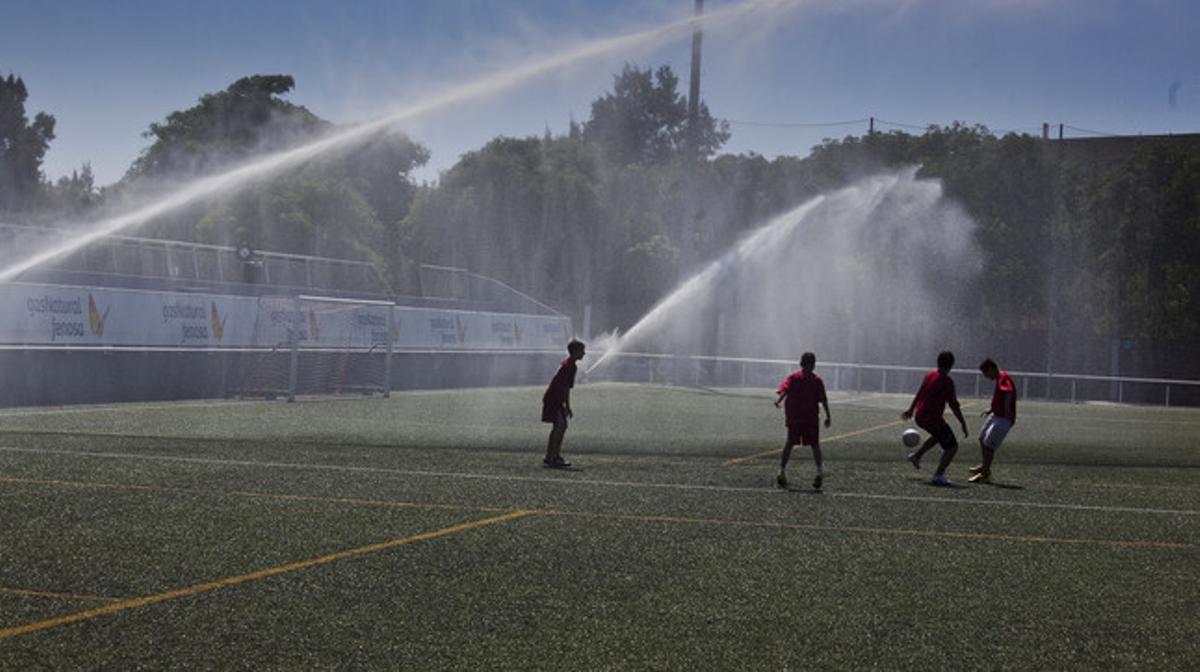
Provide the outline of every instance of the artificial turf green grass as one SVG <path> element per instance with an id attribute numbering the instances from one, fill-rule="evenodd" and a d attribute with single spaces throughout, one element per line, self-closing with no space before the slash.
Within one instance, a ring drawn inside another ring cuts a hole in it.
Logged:
<path id="1" fill-rule="evenodd" d="M 851 667 L 1183 667 L 1198 651 L 1186 632 L 1188 607 L 1196 603 L 1196 516 L 1002 506 L 998 504 L 1053 503 L 1195 510 L 1198 503 L 1195 411 L 1022 404 L 1022 418 L 997 462 L 998 480 L 1023 488 L 975 487 L 950 491 L 922 486 L 897 443 L 898 425 L 825 446 L 829 477 L 824 495 L 778 492 L 770 487 L 774 457 L 724 468 L 727 458 L 778 448 L 783 422 L 769 395 L 605 385 L 578 387 L 566 449 L 583 471 L 566 473 L 537 468 L 547 428 L 536 421 L 538 388 L 399 394 L 392 399 L 265 404 L 132 406 L 42 414 L 0 413 L 0 444 L 33 449 L 106 451 L 122 458 L 0 451 L 0 477 L 57 479 L 172 488 L 164 491 L 79 490 L 66 486 L 1 483 L 5 510 L 27 514 L 3 563 L 0 581 L 42 579 L 81 589 L 123 585 L 150 589 L 302 559 L 391 530 L 424 529 L 490 513 L 412 510 L 377 504 L 248 499 L 229 492 L 250 491 L 468 507 L 528 508 L 603 516 L 536 516 L 0 642 L 0 665 L 34 662 L 60 667 L 330 666 L 355 662 L 379 667 L 553 669 L 828 666 Z M 835 425 L 825 436 L 891 422 L 908 399 L 900 397 L 834 397 Z M 1033 536 L 1072 539 L 1155 541 L 1187 545 L 1179 548 L 1053 543 L 1019 539 Z M 962 480 L 978 449 L 966 440 L 950 476 Z M 796 450 L 792 479 L 803 484 L 811 468 L 806 448 Z M 171 534 L 146 525 L 146 517 L 171 518 L 183 533 Z M 905 535 L 904 531 L 990 534 L 982 539 Z M 194 457 L 208 462 L 139 461 L 136 457 Z M 55 563 L 46 559 L 50 541 L 66 551 Z M 94 562 L 96 549 L 114 551 L 111 564 Z M 275 538 L 253 532 L 274 526 L 288 532 Z M 919 498 L 873 500 L 839 493 Z M 45 602 L 47 615 L 61 613 L 62 604 Z"/>
<path id="2" fill-rule="evenodd" d="M 43 663 L 105 667 L 169 664 L 180 666 L 324 667 L 351 664 L 380 667 L 538 669 L 862 667 L 925 668 L 929 666 L 1037 668 L 1050 659 L 1078 669 L 1136 664 L 1163 669 L 1186 664 L 1190 603 L 1177 589 L 1146 574 L 1144 564 L 1152 562 L 1164 578 L 1186 576 L 1189 557 L 1143 550 L 1094 555 L 1085 549 L 933 539 L 915 540 L 807 532 L 535 517 L 432 544 L 419 545 L 171 603 L 32 636 L 5 645 L 28 656 L 39 639 Z M 1102 573 L 1107 579 L 1099 586 L 1087 574 Z"/>

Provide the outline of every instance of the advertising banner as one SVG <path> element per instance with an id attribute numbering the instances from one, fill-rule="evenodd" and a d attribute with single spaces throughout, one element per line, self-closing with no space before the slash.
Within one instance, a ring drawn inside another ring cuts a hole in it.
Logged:
<path id="1" fill-rule="evenodd" d="M 369 347 L 387 342 L 390 335 L 394 349 L 561 349 L 571 335 L 570 320 L 559 316 L 528 315 L 391 306 L 377 303 L 360 303 L 280 296 L 254 297 L 0 282 L 0 345 L 219 348 L 246 347 L 280 347 L 296 336 L 302 347 Z"/>

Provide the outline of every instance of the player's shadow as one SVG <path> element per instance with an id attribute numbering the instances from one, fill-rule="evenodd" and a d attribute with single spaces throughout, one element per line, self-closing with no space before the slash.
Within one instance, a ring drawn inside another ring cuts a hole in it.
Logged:
<path id="1" fill-rule="evenodd" d="M 823 490 L 818 490 L 796 486 L 790 486 L 786 488 L 786 492 L 795 494 L 810 495 L 819 495 L 823 494 Z"/>
<path id="2" fill-rule="evenodd" d="M 1005 483 L 992 482 L 983 484 L 996 488 L 1010 490 L 1025 490 L 1024 486 L 1018 485 L 1019 484 Z"/>
<path id="3" fill-rule="evenodd" d="M 968 486 L 955 482 L 951 482 L 944 484 L 937 484 L 933 483 L 927 479 L 909 479 L 911 480 L 915 480 L 924 486 L 936 489 L 943 489 L 952 490 L 967 489 Z"/>

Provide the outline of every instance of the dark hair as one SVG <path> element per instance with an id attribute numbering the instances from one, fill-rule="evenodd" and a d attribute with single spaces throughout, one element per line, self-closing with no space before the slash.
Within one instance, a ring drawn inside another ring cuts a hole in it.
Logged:
<path id="1" fill-rule="evenodd" d="M 569 354 L 573 354 L 579 351 L 584 350 L 585 344 L 581 341 L 577 339 L 572 339 L 567 345 L 567 350 Z"/>
<path id="2" fill-rule="evenodd" d="M 985 358 L 979 365 L 979 369 L 981 372 L 985 372 L 990 369 L 999 370 L 997 363 L 991 358 Z"/>
<path id="3" fill-rule="evenodd" d="M 941 351 L 937 357 L 937 364 L 938 368 L 943 368 L 948 369 L 953 368 L 955 361 L 955 355 L 950 351 Z"/>
<path id="4" fill-rule="evenodd" d="M 814 352 L 804 352 L 800 359 L 800 367 L 810 369 L 815 368 L 816 358 Z"/>

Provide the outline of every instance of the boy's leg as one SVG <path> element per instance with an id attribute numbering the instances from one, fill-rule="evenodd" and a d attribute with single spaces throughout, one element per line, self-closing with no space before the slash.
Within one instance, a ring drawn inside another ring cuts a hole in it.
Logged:
<path id="1" fill-rule="evenodd" d="M 786 474 L 786 468 L 792 451 L 795 444 L 789 427 L 789 434 L 781 454 L 780 470 L 777 476 L 776 480 L 778 487 L 786 487 L 787 483 Z"/>
<path id="2" fill-rule="evenodd" d="M 823 481 L 822 458 L 820 447 L 819 439 L 814 435 L 811 447 L 816 468 L 816 474 L 814 478 L 813 485 L 814 489 L 820 489 Z"/>
<path id="3" fill-rule="evenodd" d="M 939 442 L 936 435 L 930 435 L 913 454 L 918 460 L 935 445 Z"/>
<path id="4" fill-rule="evenodd" d="M 984 436 L 981 436 L 979 440 L 981 459 L 981 463 L 973 467 L 969 470 L 971 474 L 974 474 L 990 470 L 991 465 L 995 455 L 995 450 L 986 444 Z"/>
<path id="5" fill-rule="evenodd" d="M 936 435 L 931 434 L 919 448 L 913 452 L 908 454 L 907 460 L 912 463 L 915 468 L 919 469 L 921 457 L 936 444 L 939 442 Z"/>
<path id="6" fill-rule="evenodd" d="M 934 477 L 944 477 L 945 472 L 952 461 L 958 449 L 958 445 L 952 429 L 947 426 L 939 435 L 941 439 L 942 448 L 943 452 Z"/>
<path id="7" fill-rule="evenodd" d="M 552 428 L 549 436 L 546 456 L 545 460 L 549 462 L 560 456 L 562 443 L 565 433 L 565 426 L 555 422 Z"/>
<path id="8" fill-rule="evenodd" d="M 565 412 L 560 410 L 554 422 L 548 439 L 547 454 L 544 461 L 548 464 L 557 463 L 561 461 L 561 448 L 567 427 Z"/>
<path id="9" fill-rule="evenodd" d="M 995 454 L 995 450 L 986 446 L 982 446 L 982 473 L 988 473 L 990 471 Z"/>
<path id="10" fill-rule="evenodd" d="M 1008 419 L 991 417 L 980 432 L 981 463 L 978 467 L 971 470 L 970 482 L 989 482 L 991 467 L 996 453 L 1012 424 Z"/>

